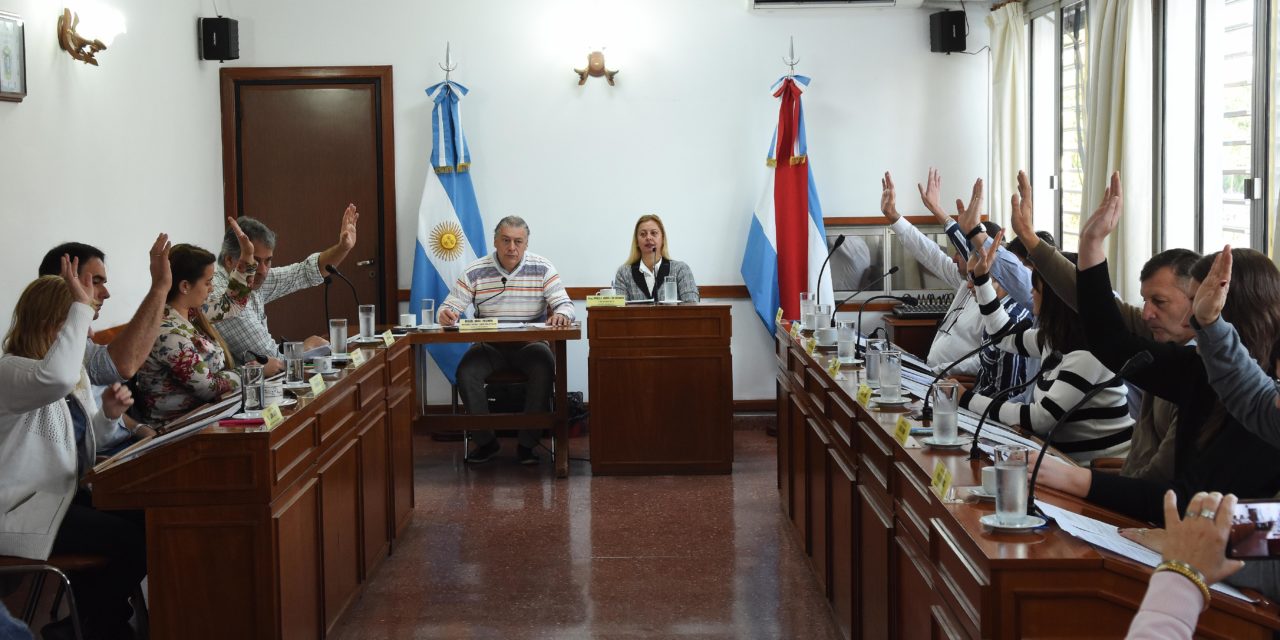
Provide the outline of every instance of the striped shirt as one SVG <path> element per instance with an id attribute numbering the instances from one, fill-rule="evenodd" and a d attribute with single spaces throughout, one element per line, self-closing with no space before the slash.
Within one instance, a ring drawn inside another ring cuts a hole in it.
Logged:
<path id="1" fill-rule="evenodd" d="M 1001 390 L 1020 385 L 1028 379 L 1028 363 L 1030 359 L 1016 353 L 1010 353 L 1003 350 L 997 345 L 993 345 L 980 351 L 978 356 L 981 364 L 974 386 L 975 392 L 990 396 Z M 1007 295 L 1001 302 L 1007 315 L 1014 323 L 1032 319 L 1031 313 Z M 984 329 L 981 335 L 982 342 L 986 342 L 990 337 L 990 333 Z"/>
<path id="2" fill-rule="evenodd" d="M 1085 349 L 1063 354 L 1041 350 L 1037 343 L 1038 329 L 1024 329 L 1005 338 L 998 344 L 1007 352 L 1042 358 L 1041 372 L 1030 403 L 992 401 L 986 396 L 968 391 L 962 398 L 962 407 L 980 413 L 993 403 L 990 414 L 1005 424 L 1017 424 L 1042 436 L 1094 385 L 1111 378 L 1115 375 Z M 1129 416 L 1126 389 L 1123 382 L 1117 380 L 1101 391 L 1064 423 L 1054 435 L 1054 446 L 1078 462 L 1088 462 L 1097 457 L 1122 457 L 1127 454 L 1133 430 L 1133 419 Z M 989 276 L 977 276 L 974 282 L 986 332 L 994 333 L 1013 322 L 996 298 Z"/>
<path id="3" fill-rule="evenodd" d="M 493 317 L 505 321 L 544 322 L 547 318 L 547 310 L 573 320 L 575 316 L 574 307 L 554 266 L 544 257 L 526 251 L 521 263 L 510 272 L 505 271 L 492 252 L 467 266 L 441 305 L 440 313 L 447 307 L 462 316 L 473 304 L 476 310 L 473 317 L 478 318 Z"/>

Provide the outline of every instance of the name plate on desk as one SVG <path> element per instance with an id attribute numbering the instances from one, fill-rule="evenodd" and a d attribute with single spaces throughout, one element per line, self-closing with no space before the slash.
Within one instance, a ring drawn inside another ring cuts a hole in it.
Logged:
<path id="1" fill-rule="evenodd" d="M 366 360 L 364 353 L 362 349 L 354 349 L 350 351 L 351 366 L 358 367 L 362 365 Z"/>
<path id="2" fill-rule="evenodd" d="M 388 330 L 383 333 L 382 336 L 385 346 L 390 347 L 394 345 L 395 341 L 392 331 L 388 329 Z"/>
<path id="3" fill-rule="evenodd" d="M 284 418 L 282 412 L 277 404 L 272 404 L 263 409 L 262 416 L 266 429 L 270 430 L 273 429 L 283 422 Z"/>
<path id="4" fill-rule="evenodd" d="M 599 307 L 624 307 L 626 304 L 626 297 L 622 295 L 588 295 L 586 299 L 586 308 Z"/>
<path id="5" fill-rule="evenodd" d="M 309 381 L 313 396 L 319 396 L 327 387 L 322 375 L 317 373 L 312 376 Z"/>
<path id="6" fill-rule="evenodd" d="M 485 318 L 481 319 L 463 319 L 458 322 L 459 332 L 490 331 L 494 331 L 498 329 L 498 322 L 497 318 Z"/>

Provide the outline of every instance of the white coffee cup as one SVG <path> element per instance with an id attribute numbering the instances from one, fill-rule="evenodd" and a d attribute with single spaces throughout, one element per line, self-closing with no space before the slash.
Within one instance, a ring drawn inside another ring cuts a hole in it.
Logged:
<path id="1" fill-rule="evenodd" d="M 837 328 L 833 327 L 825 327 L 816 329 L 815 334 L 816 344 L 826 347 L 833 346 L 837 343 Z"/>
<path id="2" fill-rule="evenodd" d="M 611 296 L 616 295 L 616 291 L 611 288 L 606 288 L 604 289 L 600 289 L 597 293 L 597 295 L 604 296 Z"/>
<path id="3" fill-rule="evenodd" d="M 279 380 L 275 381 L 267 381 L 264 385 L 264 404 L 268 406 L 274 404 L 278 404 L 283 401 L 283 382 Z"/>
<path id="4" fill-rule="evenodd" d="M 982 483 L 982 488 L 983 492 L 989 495 L 994 495 L 996 488 L 996 470 L 994 466 L 982 467 L 981 473 Z"/>
<path id="5" fill-rule="evenodd" d="M 318 356 L 313 358 L 313 361 L 315 365 L 315 372 L 323 374 L 330 373 L 333 371 L 332 362 L 332 356 Z"/>
<path id="6" fill-rule="evenodd" d="M 415 326 L 417 325 L 417 315 L 410 313 L 404 313 L 399 315 L 400 322 L 400 326 L 404 327 Z"/>

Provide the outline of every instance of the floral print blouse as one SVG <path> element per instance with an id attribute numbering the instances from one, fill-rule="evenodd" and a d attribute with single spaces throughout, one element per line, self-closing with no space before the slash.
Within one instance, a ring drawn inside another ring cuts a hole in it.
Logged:
<path id="1" fill-rule="evenodd" d="M 218 400 L 223 394 L 239 389 L 240 377 L 235 371 L 227 368 L 226 355 L 217 342 L 172 308 L 166 305 L 166 314 L 162 319 L 160 332 L 148 358 L 139 371 L 135 388 L 136 410 L 141 420 L 155 424 L 163 423 L 197 407 Z M 233 316 L 244 310 L 250 294 L 249 280 L 245 274 L 235 270 L 223 294 L 206 301 L 202 308 L 210 324 Z"/>

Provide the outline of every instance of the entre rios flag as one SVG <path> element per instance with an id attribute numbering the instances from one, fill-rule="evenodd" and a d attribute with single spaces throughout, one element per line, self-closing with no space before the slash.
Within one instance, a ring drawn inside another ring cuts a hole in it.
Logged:
<path id="1" fill-rule="evenodd" d="M 430 160 L 433 171 L 427 174 L 419 212 L 409 310 L 420 314 L 421 299 L 435 299 L 437 311 L 467 264 L 481 257 L 484 238 L 483 225 L 469 170 L 471 160 L 461 120 L 460 99 L 469 91 L 457 82 L 445 81 L 425 90 L 434 101 L 432 116 L 433 147 Z M 434 344 L 428 346 L 428 351 L 446 377 L 453 383 L 458 365 L 469 344 Z M 435 318 L 419 318 L 422 323 L 434 322 Z"/>
<path id="2" fill-rule="evenodd" d="M 773 96 L 781 99 L 779 118 L 770 146 L 767 163 L 768 169 L 763 193 L 755 209 L 741 268 L 741 273 L 751 296 L 755 311 L 770 332 L 774 332 L 776 310 L 781 307 L 786 318 L 799 318 L 799 293 L 807 291 L 817 291 L 823 300 L 834 301 L 829 270 L 818 282 L 818 274 L 827 252 L 823 218 L 807 150 L 806 133 L 800 95 L 810 79 L 799 75 L 782 77 L 774 86 Z"/>

